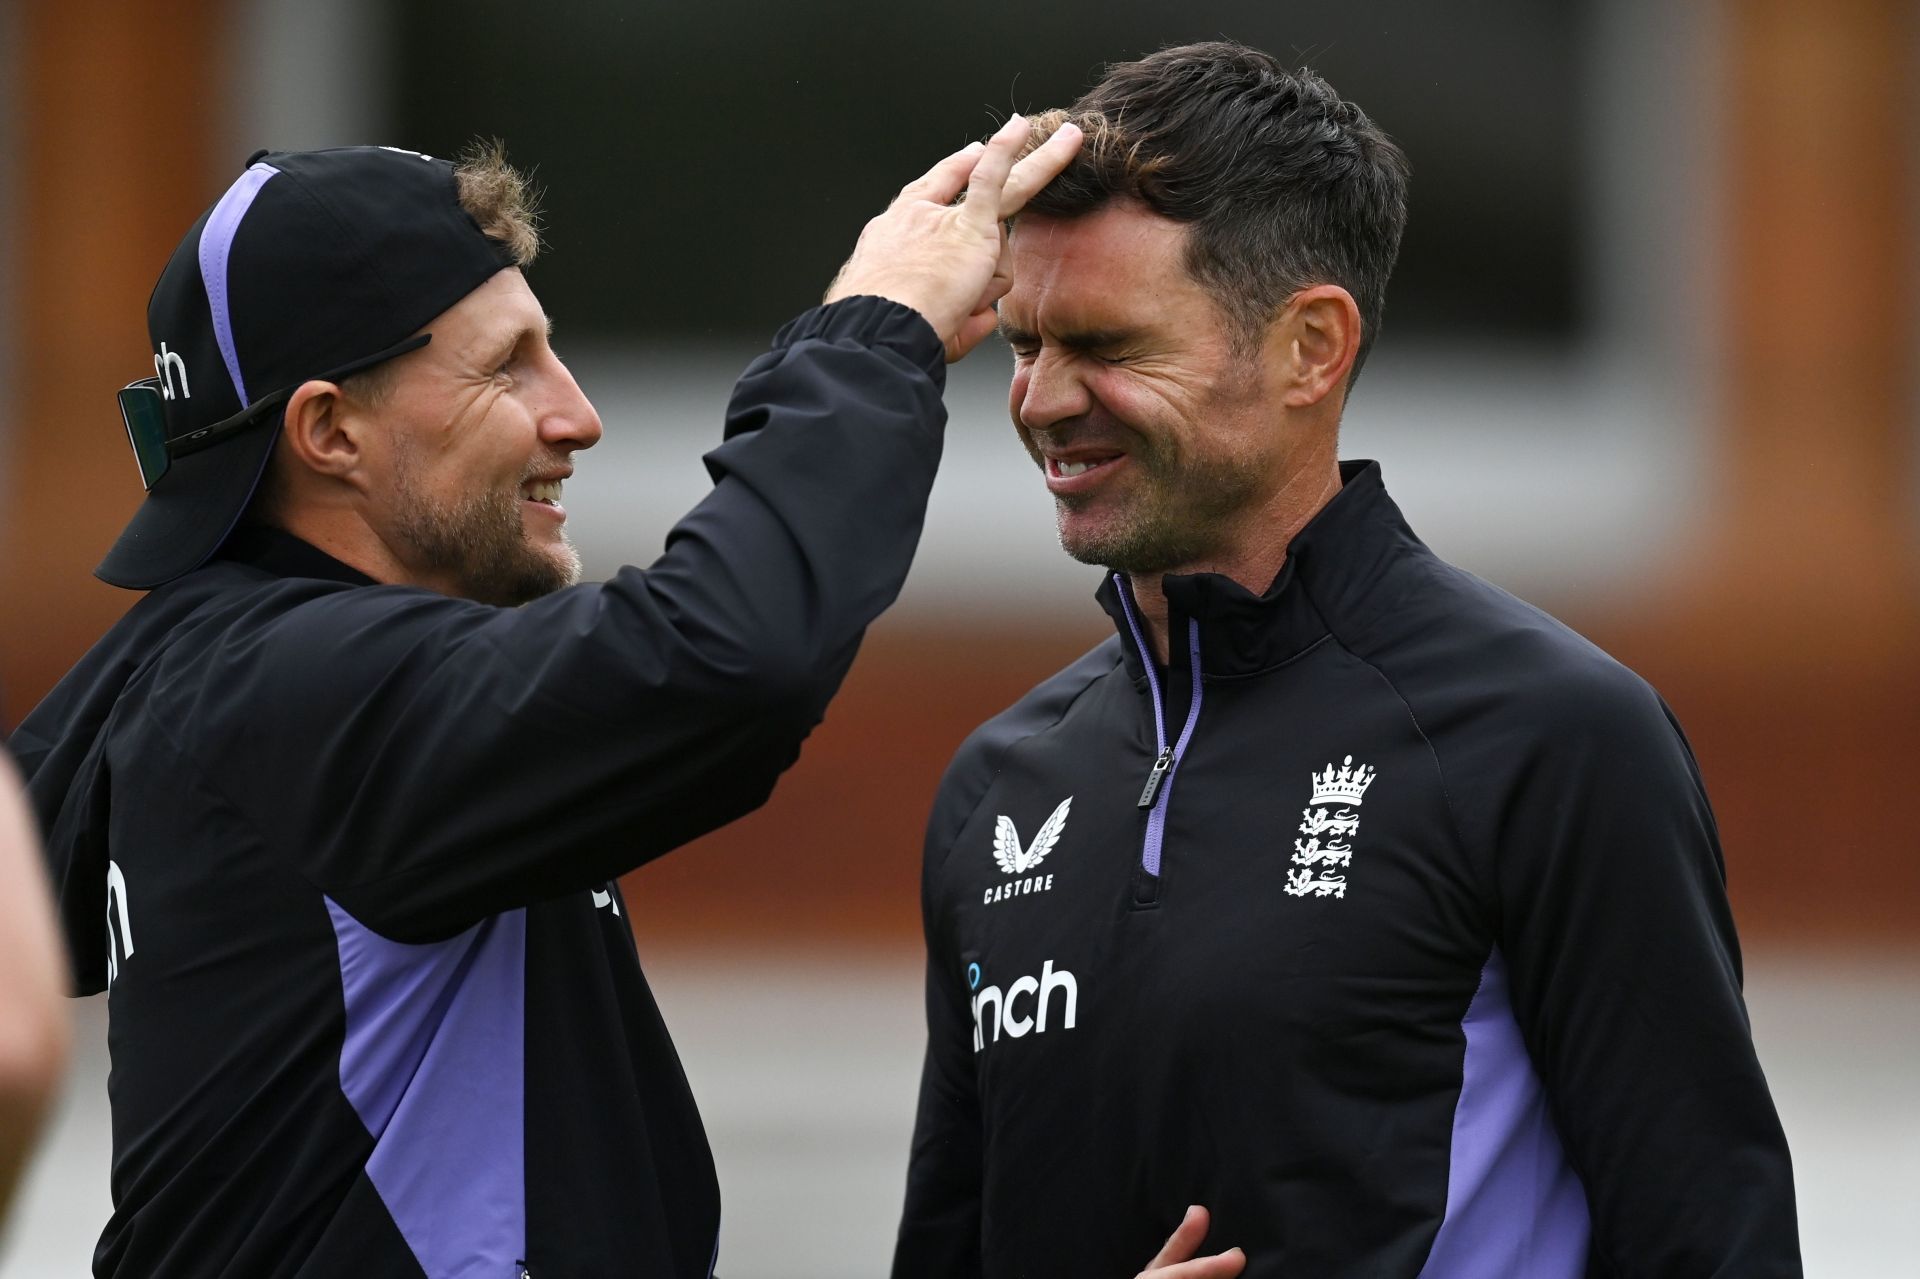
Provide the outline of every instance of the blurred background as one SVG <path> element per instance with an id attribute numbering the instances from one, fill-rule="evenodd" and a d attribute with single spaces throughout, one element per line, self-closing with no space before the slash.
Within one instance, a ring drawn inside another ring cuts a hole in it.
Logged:
<path id="1" fill-rule="evenodd" d="M 1106 62 L 1222 34 L 1317 68 L 1403 144 L 1414 164 L 1412 218 L 1381 341 L 1347 414 L 1345 456 L 1377 458 L 1412 523 L 1440 553 L 1564 617 L 1655 682 L 1689 730 L 1721 822 L 1757 1040 L 1796 1156 L 1808 1274 L 1911 1277 L 1920 1248 L 1920 759 L 1920 259 L 1920 13 L 1910 0 L 1387 0 L 1336 6 L 1277 0 L 904 6 L 887 3 L 378 0 L 13 0 L 0 4 L 0 379 L 1 687 L 13 723 L 133 599 L 88 575 L 141 494 L 109 396 L 149 366 L 144 300 L 168 252 L 254 151 L 376 141 L 439 154 L 497 135 L 546 188 L 550 249 L 529 275 L 609 433 L 568 485 L 571 522 L 594 576 L 656 555 L 667 527 L 700 496 L 731 379 L 783 321 L 815 300 L 867 218 L 928 164 L 1007 115 L 1071 101 Z M 1057 551 L 1049 499 L 1005 421 L 1006 351 L 990 345 L 952 373 L 948 457 L 903 602 L 875 628 L 841 698 L 767 809 L 628 878 L 639 946 L 708 1117 L 727 1201 L 720 1270 L 730 1278 L 883 1274 L 901 1191 L 920 1047 L 917 879 L 923 812 L 948 755 L 966 731 L 1105 634 L 1092 572 Z M 0 1275 L 80 1275 L 107 1209 L 104 1007 L 76 1004 L 80 1059 L 55 1133 L 0 1244 Z"/>

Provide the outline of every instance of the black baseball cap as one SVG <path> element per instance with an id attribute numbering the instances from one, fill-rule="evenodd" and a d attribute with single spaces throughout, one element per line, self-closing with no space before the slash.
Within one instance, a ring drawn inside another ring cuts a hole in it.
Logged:
<path id="1" fill-rule="evenodd" d="M 132 589 L 151 589 L 197 568 L 216 552 L 241 518 L 271 455 L 286 398 L 306 380 L 334 380 L 428 344 L 423 326 L 515 260 L 506 245 L 487 237 L 459 203 L 454 165 L 443 159 L 390 147 L 352 147 L 306 152 L 258 152 L 222 197 L 200 217 L 169 260 L 150 297 L 147 320 L 154 351 L 153 374 L 120 391 L 122 416 L 148 489 L 146 499 L 95 572 L 104 582 Z"/>

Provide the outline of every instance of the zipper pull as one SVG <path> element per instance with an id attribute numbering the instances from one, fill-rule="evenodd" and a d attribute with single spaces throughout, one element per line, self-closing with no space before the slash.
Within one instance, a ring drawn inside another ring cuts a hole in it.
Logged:
<path id="1" fill-rule="evenodd" d="M 1148 809 L 1152 807 L 1162 782 L 1172 762 L 1173 752 L 1172 747 L 1166 747 L 1159 755 L 1152 766 L 1136 806 L 1142 809 Z"/>

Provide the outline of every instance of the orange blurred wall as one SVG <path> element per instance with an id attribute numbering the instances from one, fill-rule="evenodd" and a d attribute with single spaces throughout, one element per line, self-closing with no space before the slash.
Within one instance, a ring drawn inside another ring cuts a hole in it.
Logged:
<path id="1" fill-rule="evenodd" d="M 1706 538 L 1672 550 L 1670 589 L 1624 612 L 1567 617 L 1656 682 L 1688 727 L 1722 822 L 1737 913 L 1750 936 L 1913 940 L 1920 925 L 1920 845 L 1905 792 L 1920 764 L 1920 580 L 1915 564 L 1913 162 L 1916 146 L 1913 8 L 1899 0 L 1741 0 L 1720 10 L 1727 53 L 1723 187 L 1722 415 Z M 89 572 L 138 498 L 109 392 L 147 369 L 143 305 L 157 266 L 209 198 L 208 140 L 216 135 L 219 33 L 230 12 L 214 0 L 23 0 L 13 115 L 19 121 L 17 278 L 10 282 L 16 394 L 10 403 L 0 664 L 9 721 L 27 709 L 134 598 L 93 581 Z M 994 618 L 947 626 L 903 617 L 882 621 L 824 726 L 765 810 L 630 877 L 627 887 L 638 926 L 651 935 L 744 939 L 781 934 L 823 939 L 915 936 L 921 821 L 945 759 L 969 729 L 1102 636 L 1105 621 L 1089 604 L 1085 624 L 1034 632 Z"/>

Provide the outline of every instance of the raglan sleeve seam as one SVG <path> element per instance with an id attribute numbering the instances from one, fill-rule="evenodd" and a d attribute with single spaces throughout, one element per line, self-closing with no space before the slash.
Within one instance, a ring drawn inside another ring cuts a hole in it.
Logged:
<path id="1" fill-rule="evenodd" d="M 1467 865 L 1473 866 L 1472 846 L 1467 839 L 1444 759 L 1432 736 L 1421 721 L 1411 702 L 1395 680 L 1379 663 L 1361 653 L 1330 627 L 1329 632 L 1342 650 L 1373 672 L 1401 706 L 1433 762 L 1451 835 L 1458 850 L 1465 856 Z M 1492 892 L 1492 886 L 1483 886 L 1489 891 L 1485 900 L 1497 910 L 1497 894 Z"/>
<path id="2" fill-rule="evenodd" d="M 1001 774 L 1014 751 L 1026 742 L 1058 726 L 1071 712 L 1080 699 L 1111 673 L 1113 668 L 1109 668 L 1090 678 L 1064 702 L 1058 712 L 1045 723 L 1010 739 L 992 757 L 990 762 L 983 762 L 979 767 L 985 781 L 942 842 L 943 850 L 939 866 L 935 866 L 930 857 L 927 869 L 929 876 L 941 869 L 959 834 L 973 818 L 991 791 L 993 783 Z M 928 831 L 929 852 L 934 842 L 933 833 Z M 1120 665 L 1117 657 L 1114 666 Z"/>

